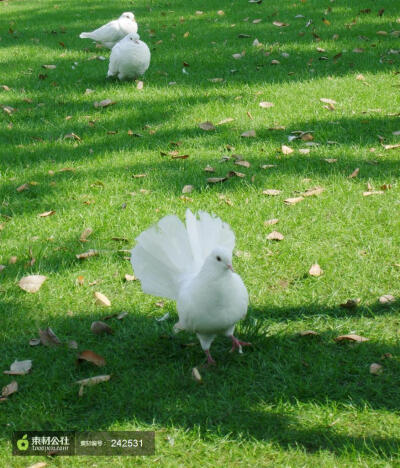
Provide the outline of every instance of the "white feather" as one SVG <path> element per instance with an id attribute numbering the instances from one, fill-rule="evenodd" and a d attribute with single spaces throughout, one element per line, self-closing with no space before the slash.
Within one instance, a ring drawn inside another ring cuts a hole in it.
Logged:
<path id="1" fill-rule="evenodd" d="M 110 22 L 91 32 L 84 32 L 80 34 L 79 38 L 88 38 L 100 43 L 110 49 L 128 34 L 137 32 L 138 28 L 134 15 L 130 12 L 125 12 L 117 19 Z"/>
<path id="2" fill-rule="evenodd" d="M 136 275 L 141 282 L 143 291 L 149 294 L 166 297 L 176 300 L 179 320 L 175 327 L 176 332 L 182 329 L 196 333 L 204 350 L 208 352 L 210 345 L 218 333 L 232 337 L 236 323 L 246 315 L 248 304 L 248 293 L 240 276 L 231 271 L 232 253 L 236 239 L 229 226 L 220 219 L 205 212 L 198 212 L 199 219 L 188 209 L 186 215 L 186 226 L 175 216 L 166 216 L 155 226 L 143 232 L 137 239 L 137 243 L 132 252 L 131 261 Z"/>
<path id="3" fill-rule="evenodd" d="M 113 47 L 111 52 L 108 72 L 107 77 L 113 76 L 117 75 L 120 80 L 127 79 L 134 79 L 144 74 L 150 65 L 151 54 L 147 44 L 139 40 L 139 35 L 132 33 L 126 36 Z"/>

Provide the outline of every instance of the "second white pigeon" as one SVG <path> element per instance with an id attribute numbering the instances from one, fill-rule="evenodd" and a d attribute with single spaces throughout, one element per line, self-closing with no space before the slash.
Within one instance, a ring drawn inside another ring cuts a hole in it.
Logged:
<path id="1" fill-rule="evenodd" d="M 179 320 L 174 328 L 176 331 L 183 330 L 196 333 L 209 364 L 215 363 L 210 353 L 210 346 L 217 335 L 222 334 L 232 339 L 232 349 L 242 351 L 242 346 L 251 344 L 238 340 L 234 335 L 235 324 L 246 315 L 248 306 L 248 295 L 247 290 L 240 276 L 233 271 L 232 262 L 232 253 L 236 239 L 230 227 L 219 218 L 202 211 L 198 212 L 199 218 L 187 209 L 186 214 L 186 227 L 177 216 L 167 216 L 161 219 L 156 226 L 152 227 L 140 234 L 131 255 L 131 261 L 135 274 L 141 282 L 142 290 L 148 294 L 170 298 L 176 301 Z"/>
<path id="2" fill-rule="evenodd" d="M 111 52 L 107 77 L 118 76 L 119 80 L 130 79 L 134 79 L 144 74 L 149 67 L 151 55 L 149 48 L 146 43 L 140 40 L 140 36 L 134 32 L 128 35 L 114 46 Z"/>
<path id="3" fill-rule="evenodd" d="M 84 32 L 80 34 L 79 38 L 89 38 L 104 45 L 106 48 L 112 49 L 116 43 L 117 43 L 127 35 L 131 33 L 136 33 L 138 29 L 134 14 L 131 12 L 124 12 L 119 18 L 110 22 L 91 32 Z"/>

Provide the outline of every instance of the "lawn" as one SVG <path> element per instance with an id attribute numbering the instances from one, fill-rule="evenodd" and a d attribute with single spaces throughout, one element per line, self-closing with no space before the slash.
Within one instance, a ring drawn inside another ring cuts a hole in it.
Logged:
<path id="1" fill-rule="evenodd" d="M 50 467 L 162 466 L 167 467 L 400 467 L 400 383 L 399 302 L 380 304 L 381 295 L 400 297 L 400 163 L 400 148 L 386 149 L 400 143 L 400 6 L 394 1 L 299 0 L 253 3 L 246 0 L 94 1 L 0 0 L 0 265 L 0 330 L 1 369 L 6 371 L 14 360 L 32 359 L 32 372 L 22 376 L 2 375 L 0 388 L 16 379 L 20 389 L 0 403 L 0 466 L 25 467 L 42 460 Z M 175 303 L 142 294 L 139 282 L 124 280 L 133 271 L 127 258 L 138 234 L 168 213 L 183 217 L 186 209 L 211 211 L 230 224 L 237 235 L 234 267 L 246 283 L 250 298 L 248 317 L 238 327 L 237 336 L 254 344 L 241 355 L 229 353 L 230 341 L 220 336 L 211 348 L 218 366 L 205 370 L 203 353 L 194 335 L 171 333 L 177 318 Z M 14 430 L 156 430 L 156 455 L 146 457 L 12 457 L 10 437 Z M 77 36 L 131 10 L 135 12 L 141 37 L 152 50 L 152 62 L 141 87 L 133 82 L 106 81 L 109 51 Z M 44 328 L 51 327 L 64 344 L 51 347 L 28 344 Z M 42 274 L 48 278 L 36 294 L 24 292 L 17 282 L 29 274 Z M 113 335 L 94 335 L 90 323 L 125 311 L 126 318 L 108 320 Z M 105 358 L 107 366 L 99 368 L 90 363 L 75 364 L 78 353 L 89 348 Z M 86 389 L 81 397 L 75 381 L 101 374 L 111 374 L 111 380 Z M 366 342 L 335 342 L 334 337 L 351 333 L 368 338 Z M 215 184 L 206 183 L 208 177 L 224 177 L 230 170 L 246 174 Z M 284 202 L 316 187 L 325 189 L 292 205 Z M 111 307 L 97 306 L 93 293 L 101 292 L 111 300 Z M 93 248 L 99 255 L 81 260 L 75 256 Z M 266 239 L 274 229 L 285 237 L 280 242 Z M 315 262 L 324 270 L 318 277 L 308 273 Z M 194 365 L 201 371 L 202 384 L 191 378 Z M 381 364 L 383 374 L 370 374 L 371 363 Z M 340 307 L 350 299 L 360 299 L 356 308 Z M 84 243 L 79 238 L 86 227 L 94 230 Z M 237 165 L 232 154 L 239 154 L 250 166 Z M 116 103 L 107 107 L 93 106 L 106 98 Z M 216 128 L 206 131 L 198 125 L 210 120 Z M 288 140 L 294 131 L 304 131 L 303 139 Z M 275 197 L 262 193 L 267 189 L 281 190 Z M 185 185 L 195 186 L 191 193 L 181 193 Z M 304 330 L 314 330 L 318 335 L 300 336 Z M 77 341 L 78 349 L 68 347 L 69 340 Z M 255 137 L 240 136 L 253 129 Z M 168 311 L 170 318 L 157 322 Z M 209 164 L 216 172 L 203 171 Z M 53 210 L 51 217 L 38 215 Z M 279 219 L 275 226 L 264 222 Z M 259 102 L 274 103 L 261 108 Z"/>

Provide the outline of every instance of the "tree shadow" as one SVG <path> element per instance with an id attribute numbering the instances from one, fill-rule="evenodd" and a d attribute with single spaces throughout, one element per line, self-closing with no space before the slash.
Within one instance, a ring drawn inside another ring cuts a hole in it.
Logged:
<path id="1" fill-rule="evenodd" d="M 213 369 L 202 369 L 203 354 L 194 336 L 183 333 L 175 336 L 171 331 L 175 316 L 174 307 L 167 305 L 173 317 L 166 322 L 157 322 L 154 317 L 145 316 L 138 302 L 129 307 L 129 314 L 123 321 L 109 320 L 115 334 L 102 337 L 94 335 L 90 330 L 92 320 L 103 319 L 107 312 L 77 313 L 70 317 L 39 318 L 34 310 L 3 300 L 1 306 L 8 314 L 5 320 L 6 328 L 18 320 L 18 337 L 5 338 L 2 359 L 4 369 L 16 358 L 31 358 L 34 364 L 31 374 L 17 378 L 21 389 L 3 405 L 3 416 L 9 423 L 1 426 L 2 437 L 7 438 L 13 430 L 67 429 L 72 430 L 104 430 L 121 423 L 157 428 L 170 427 L 186 430 L 196 427 L 205 441 L 211 433 L 220 437 L 273 442 L 284 448 L 299 447 L 310 453 L 323 449 L 341 456 L 352 446 L 361 455 L 373 451 L 383 457 L 397 457 L 400 441 L 397 437 L 385 437 L 370 430 L 357 436 L 347 434 L 343 425 L 337 430 L 335 418 L 346 420 L 346 408 L 363 411 L 367 408 L 373 412 L 397 411 L 399 404 L 398 388 L 400 383 L 398 358 L 400 350 L 398 344 L 388 344 L 374 339 L 364 343 L 340 344 L 333 342 L 334 331 L 322 331 L 319 336 L 301 336 L 288 332 L 270 333 L 270 324 L 291 317 L 312 316 L 317 310 L 326 316 L 341 317 L 346 312 L 316 304 L 292 310 L 264 308 L 260 310 L 250 310 L 249 317 L 237 328 L 238 335 L 254 344 L 241 355 L 228 353 L 229 345 L 226 339 L 218 337 L 213 346 L 213 354 L 219 364 Z M 30 348 L 27 341 L 35 335 L 35 329 L 50 326 L 64 343 L 72 339 L 79 343 L 79 350 L 91 349 L 105 357 L 107 364 L 105 368 L 95 369 L 89 364 L 75 365 L 77 351 L 63 346 L 48 348 L 41 346 Z M 325 406 L 336 409 L 326 423 L 305 421 L 297 417 L 295 408 L 309 408 L 309 404 L 315 412 L 324 411 Z M 86 389 L 84 397 L 78 398 L 75 381 L 89 376 L 112 373 L 110 382 Z M 371 362 L 380 362 L 384 353 L 391 353 L 394 357 L 383 361 L 385 371 L 380 377 L 369 374 L 368 367 Z M 398 304 L 388 307 L 372 306 L 373 314 L 397 314 Z M 191 378 L 190 370 L 197 364 L 204 380 L 201 386 Z M 355 314 L 364 313 L 361 308 Z"/>

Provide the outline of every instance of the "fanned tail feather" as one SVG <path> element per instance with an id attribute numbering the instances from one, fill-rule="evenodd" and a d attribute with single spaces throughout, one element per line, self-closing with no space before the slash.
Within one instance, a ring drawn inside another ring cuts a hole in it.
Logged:
<path id="1" fill-rule="evenodd" d="M 233 251 L 235 237 L 229 226 L 218 218 L 201 211 L 198 213 L 200 220 L 188 209 L 186 215 L 186 226 L 175 216 L 167 216 L 161 219 L 157 225 L 146 230 L 138 236 L 136 245 L 131 254 L 131 261 L 135 274 L 141 282 L 142 288 L 145 293 L 177 300 L 181 286 L 186 280 L 199 272 L 205 260 L 214 248 L 221 246 Z"/>

